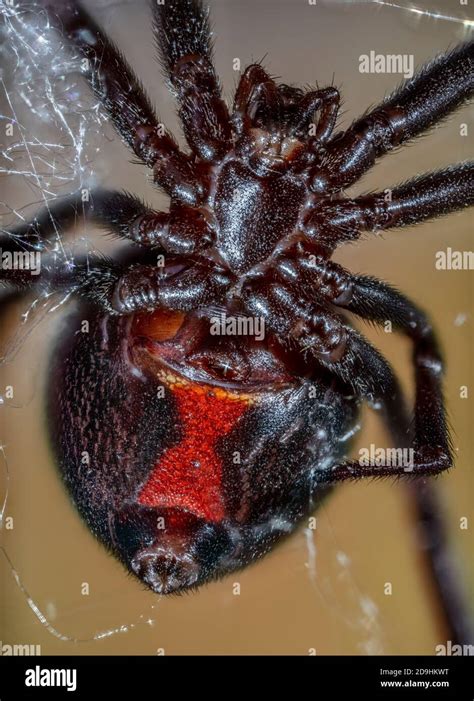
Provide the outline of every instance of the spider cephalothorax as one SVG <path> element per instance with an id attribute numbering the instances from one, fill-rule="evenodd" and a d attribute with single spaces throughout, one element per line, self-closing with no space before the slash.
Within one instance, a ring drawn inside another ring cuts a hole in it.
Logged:
<path id="1" fill-rule="evenodd" d="M 474 203 L 474 164 L 466 163 L 422 176 L 393 189 L 390 199 L 380 193 L 348 200 L 343 193 L 385 153 L 418 135 L 468 100 L 474 92 L 474 43 L 464 44 L 423 68 L 414 78 L 344 132 L 334 134 L 340 95 L 334 87 L 308 91 L 275 82 L 258 63 L 247 67 L 240 80 L 231 112 L 223 100 L 212 61 L 207 13 L 197 0 L 172 0 L 154 4 L 154 27 L 162 63 L 177 101 L 190 154 L 184 154 L 159 122 L 143 91 L 124 59 L 78 3 L 44 0 L 52 19 L 89 63 L 89 81 L 126 143 L 153 172 L 154 181 L 171 196 L 169 213 L 153 211 L 127 192 L 94 192 L 87 213 L 91 220 L 140 247 L 122 264 L 97 259 L 65 264 L 49 253 L 53 231 L 70 223 L 79 204 L 74 198 L 59 202 L 5 238 L 4 250 L 41 249 L 44 259 L 39 281 L 18 270 L 4 275 L 12 290 L 39 284 L 48 290 L 66 289 L 83 298 L 70 320 L 71 334 L 58 347 L 50 372 L 54 382 L 49 398 L 51 434 L 66 483 L 92 530 L 153 590 L 166 593 L 191 587 L 253 561 L 296 525 L 336 481 L 374 475 L 432 475 L 450 466 L 451 455 L 442 394 L 442 364 L 433 330 L 425 314 L 400 293 L 375 278 L 352 274 L 330 260 L 335 248 L 367 231 L 410 225 Z M 411 444 L 416 458 L 410 466 L 375 465 L 343 460 L 359 404 L 365 399 L 381 406 L 398 446 Z M 347 311 L 376 322 L 390 321 L 413 341 L 416 389 L 413 436 L 396 378 L 386 360 L 348 323 Z M 87 317 L 88 334 L 73 331 Z"/>

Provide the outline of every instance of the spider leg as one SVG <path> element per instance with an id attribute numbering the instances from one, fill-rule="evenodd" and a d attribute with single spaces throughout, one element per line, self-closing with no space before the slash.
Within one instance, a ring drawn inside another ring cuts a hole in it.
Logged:
<path id="1" fill-rule="evenodd" d="M 258 110 L 264 113 L 263 121 L 277 116 L 282 107 L 282 100 L 275 82 L 263 68 L 260 64 L 252 64 L 246 68 L 239 82 L 234 98 L 234 103 L 232 117 L 232 123 L 237 134 L 240 135 L 246 132 L 254 126 L 254 121 Z"/>
<path id="2" fill-rule="evenodd" d="M 302 352 L 314 357 L 315 361 L 332 372 L 336 376 L 350 387 L 358 397 L 371 401 L 380 401 L 387 397 L 399 397 L 400 393 L 397 381 L 388 363 L 375 348 L 340 317 L 330 312 L 325 304 L 318 303 L 312 304 L 302 302 L 302 292 L 299 285 L 293 286 L 280 282 L 269 282 L 266 278 L 248 278 L 241 290 L 241 300 L 249 314 L 263 319 L 267 328 L 282 341 L 295 346 Z"/>
<path id="3" fill-rule="evenodd" d="M 429 573 L 429 582 L 434 582 L 448 629 L 447 639 L 451 640 L 454 644 L 471 645 L 474 638 L 474 625 L 465 593 L 460 585 L 462 581 L 462 573 L 459 564 L 451 551 L 449 534 L 446 527 L 443 503 L 432 481 L 414 480 L 408 487 L 412 497 L 417 518 L 417 523 L 420 534 L 419 540 L 424 554 Z"/>
<path id="4" fill-rule="evenodd" d="M 10 230 L 0 232 L 0 244 L 2 248 L 10 251 L 47 250 L 49 242 L 66 229 L 72 227 L 81 217 L 103 227 L 119 237 L 129 239 L 141 244 L 152 246 L 160 245 L 160 239 L 165 231 L 169 218 L 168 214 L 148 209 L 141 201 L 128 193 L 98 189 L 89 193 L 86 202 L 79 193 L 55 200 L 36 214 L 33 220 L 21 224 Z M 143 218 L 147 217 L 148 227 L 143 226 Z"/>
<path id="5" fill-rule="evenodd" d="M 432 327 L 426 314 L 395 288 L 375 277 L 353 274 L 337 263 L 320 254 L 312 255 L 309 249 L 303 251 L 303 256 L 298 257 L 290 250 L 290 255 L 281 254 L 274 262 L 272 269 L 275 275 L 284 283 L 292 287 L 295 294 L 306 298 L 313 304 L 327 303 L 346 310 L 363 318 L 381 324 L 390 321 L 396 329 L 401 331 L 414 341 L 430 336 L 432 348 L 436 350 L 437 344 L 432 331 Z"/>
<path id="6" fill-rule="evenodd" d="M 310 171 L 313 190 L 324 194 L 346 188 L 359 179 L 375 162 L 376 158 L 427 130 L 471 98 L 474 93 L 474 41 L 470 41 L 432 61 L 377 107 L 357 120 L 346 132 L 337 135 L 329 142 L 326 153 L 322 157 L 320 163 Z"/>
<path id="7" fill-rule="evenodd" d="M 81 217 L 98 225 L 119 238 L 130 240 L 143 246 L 161 250 L 166 253 L 188 255 L 210 246 L 214 236 L 208 214 L 204 210 L 180 204 L 172 207 L 170 213 L 160 212 L 148 208 L 141 200 L 126 192 L 110 191 L 99 189 L 91 192 L 86 202 L 82 201 L 81 195 L 73 195 L 53 201 L 38 213 L 32 221 L 20 225 L 10 231 L 0 232 L 0 247 L 11 252 L 32 250 L 46 251 L 50 240 L 58 236 L 61 231 L 72 226 Z"/>
<path id="8" fill-rule="evenodd" d="M 337 316 L 329 312 L 326 305 L 328 301 L 377 321 L 388 320 L 410 337 L 414 344 L 413 360 L 415 368 L 416 395 L 415 399 L 414 460 L 410 466 L 364 465 L 357 461 L 347 462 L 333 468 L 324 478 L 331 482 L 372 476 L 393 476 L 410 472 L 417 476 L 436 474 L 450 467 L 452 463 L 451 449 L 445 415 L 442 391 L 443 364 L 435 335 L 425 315 L 405 297 L 373 278 L 350 276 L 348 280 L 343 280 L 343 270 L 339 268 L 339 278 L 332 288 L 326 279 L 326 291 L 321 297 L 317 285 L 313 295 L 303 277 L 297 284 L 278 282 L 269 283 L 257 278 L 249 281 L 242 291 L 244 301 L 251 314 L 263 316 L 270 330 L 281 338 L 291 339 L 302 351 L 309 351 L 317 361 L 353 388 L 360 398 L 379 401 L 391 413 L 395 412 L 400 393 L 397 381 L 388 363 L 371 345 Z M 310 309 L 301 302 L 302 295 L 307 297 Z M 291 275 L 291 264 L 287 264 L 286 275 Z M 397 440 L 405 441 L 407 436 L 395 436 Z"/>
<path id="9" fill-rule="evenodd" d="M 179 113 L 188 144 L 199 157 L 206 161 L 219 160 L 231 147 L 231 128 L 227 107 L 221 96 L 221 90 L 213 64 L 212 48 L 208 12 L 199 0 L 167 0 L 162 4 L 155 2 L 153 5 L 155 38 L 163 67 L 170 81 L 173 90 L 179 102 Z"/>
<path id="10" fill-rule="evenodd" d="M 351 274 L 335 263 L 320 259 L 318 266 L 311 266 L 316 270 L 317 290 L 323 293 L 325 300 L 344 308 L 366 319 L 381 323 L 391 320 L 395 327 L 411 338 L 416 348 L 422 345 L 430 349 L 432 359 L 440 360 L 438 345 L 426 314 L 399 292 L 383 282 L 371 277 Z M 448 638 L 459 644 L 472 643 L 473 629 L 464 594 L 459 588 L 456 563 L 450 552 L 449 540 L 444 521 L 442 504 L 437 494 L 433 483 L 416 479 L 407 486 L 416 511 L 426 565 L 432 576 L 447 626 L 450 631 Z M 384 420 L 397 446 L 405 446 L 411 433 L 409 420 L 404 411 L 400 411 L 390 396 L 385 403 Z M 441 440 L 449 453 L 449 443 L 440 385 L 435 380 L 431 385 L 431 392 L 435 392 L 435 397 L 417 395 L 417 400 L 427 403 L 435 409 L 433 430 L 429 439 L 437 442 L 436 432 L 441 436 Z M 415 430 L 426 421 L 426 414 L 417 420 Z M 415 350 L 415 363 L 420 352 Z M 307 278 L 302 283 L 308 289 Z"/>
<path id="11" fill-rule="evenodd" d="M 341 305 L 348 310 L 379 323 L 390 321 L 411 339 L 414 345 L 413 360 L 415 371 L 415 399 L 414 416 L 415 420 L 413 445 L 414 457 L 413 463 L 408 466 L 378 465 L 363 465 L 356 461 L 344 463 L 333 468 L 327 476 L 329 482 L 333 482 L 364 477 L 401 475 L 411 471 L 415 477 L 436 474 L 452 466 L 452 454 L 444 407 L 442 387 L 443 363 L 436 337 L 426 315 L 407 298 L 387 285 L 373 278 L 349 275 L 352 286 L 352 296 Z M 395 440 L 401 439 L 395 430 Z"/>
<path id="12" fill-rule="evenodd" d="M 296 97 L 288 86 L 277 86 L 275 82 L 259 64 L 253 64 L 247 67 L 239 83 L 234 99 L 234 104 L 232 120 L 236 132 L 240 135 L 255 126 L 257 114 L 259 115 L 259 123 L 265 125 L 275 119 L 279 119 L 288 102 L 293 106 L 293 113 L 291 117 L 291 133 L 307 138 L 309 131 L 309 124 L 316 111 L 320 112 L 318 121 L 315 131 L 310 140 L 310 147 L 317 147 L 328 140 L 335 126 L 340 102 L 340 96 L 338 90 L 332 87 L 311 91 Z"/>
<path id="13" fill-rule="evenodd" d="M 339 265 L 320 255 L 298 259 L 282 255 L 273 269 L 279 279 L 298 286 L 299 296 L 306 296 L 311 304 L 321 299 L 379 324 L 391 320 L 393 325 L 411 338 L 415 345 L 415 364 L 423 354 L 436 362 L 441 362 L 438 346 L 427 316 L 403 295 L 385 283 L 369 276 L 353 275 Z M 409 493 L 416 511 L 426 565 L 434 583 L 448 630 L 448 638 L 460 645 L 472 642 L 472 627 L 464 595 L 459 589 L 456 565 L 451 554 L 443 516 L 442 506 L 432 483 L 427 483 L 417 479 L 408 484 Z M 419 441 L 429 440 L 431 445 L 441 442 L 449 455 L 449 443 L 440 385 L 435 377 L 428 384 L 429 393 L 417 391 L 417 419 L 415 427 Z M 402 393 L 392 392 L 383 399 L 382 417 L 393 438 L 395 445 L 404 448 L 412 443 L 412 429 Z M 335 468 L 336 478 L 347 479 L 348 463 Z M 321 478 L 332 482 L 334 469 L 327 476 L 318 474 L 317 489 L 321 488 Z M 352 463 L 349 474 L 351 479 L 368 473 L 355 475 L 353 470 L 360 467 Z M 430 433 L 427 413 L 433 409 L 433 426 Z M 372 475 L 379 475 L 384 468 L 376 467 Z M 396 474 L 391 466 L 384 474 Z M 419 466 L 414 467 L 413 474 L 419 474 Z M 420 412 L 419 402 L 427 406 Z"/>
<path id="14" fill-rule="evenodd" d="M 293 95 L 291 87 L 286 86 L 278 86 L 278 91 L 284 102 L 285 118 L 289 128 L 289 133 L 298 137 L 304 141 L 308 141 L 309 151 L 317 152 L 330 137 L 336 123 L 340 102 L 340 95 L 338 90 L 333 87 L 313 90 L 302 94 L 299 90 L 295 89 Z M 320 112 L 316 128 L 313 121 L 316 112 Z M 291 108 L 291 116 L 288 112 L 289 107 Z"/>
<path id="15" fill-rule="evenodd" d="M 197 307 L 209 304 L 219 304 L 224 298 L 231 281 L 224 269 L 219 267 L 212 259 L 201 258 L 196 260 L 187 260 L 183 258 L 171 262 L 171 270 L 161 270 L 155 266 L 138 265 L 123 272 L 113 285 L 108 288 L 104 305 L 111 313 L 127 314 L 143 309 L 152 309 L 160 307 L 176 311 L 194 311 Z M 181 269 L 176 273 L 176 266 Z"/>
<path id="16" fill-rule="evenodd" d="M 177 311 L 191 311 L 202 305 L 220 303 L 229 285 L 229 280 L 224 270 L 216 266 L 214 260 L 203 258 L 196 259 L 178 258 L 168 261 L 166 266 L 138 264 L 125 268 L 107 259 L 96 256 L 90 256 L 86 259 L 73 262 L 55 258 L 42 265 L 38 274 L 32 275 L 30 270 L 7 271 L 0 280 L 0 291 L 4 286 L 15 288 L 19 291 L 40 289 L 47 294 L 60 291 L 82 297 L 107 313 L 125 315 L 140 310 L 152 310 L 159 307 Z"/>
<path id="17" fill-rule="evenodd" d="M 329 87 L 310 92 L 305 95 L 301 105 L 302 116 L 308 114 L 304 122 L 306 125 L 308 120 L 312 118 L 316 110 L 320 110 L 319 118 L 314 135 L 312 138 L 312 144 L 325 144 L 329 139 L 335 126 L 340 105 L 340 95 L 338 90 L 333 87 Z"/>
<path id="18" fill-rule="evenodd" d="M 397 227 L 408 226 L 474 205 L 474 162 L 467 162 L 432 173 L 424 174 L 393 189 L 356 198 L 352 200 L 344 199 L 337 202 L 323 203 L 311 211 L 303 225 L 303 231 L 311 241 L 327 244 L 333 248 L 339 243 L 359 238 L 361 231 L 375 231 Z"/>
<path id="19" fill-rule="evenodd" d="M 199 202 L 202 195 L 202 187 L 195 173 L 191 160 L 181 152 L 173 138 L 158 121 L 144 90 L 123 56 L 79 3 L 72 0 L 42 0 L 53 22 L 87 61 L 86 75 L 93 90 L 110 116 L 115 127 L 124 140 L 139 158 L 153 170 L 155 181 L 172 197 L 191 204 Z"/>

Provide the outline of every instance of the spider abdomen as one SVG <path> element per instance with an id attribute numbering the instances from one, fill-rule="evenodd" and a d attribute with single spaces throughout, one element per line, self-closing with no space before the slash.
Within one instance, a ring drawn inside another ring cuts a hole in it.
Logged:
<path id="1" fill-rule="evenodd" d="M 192 380 L 192 367 L 178 373 L 162 358 L 161 347 L 171 344 L 179 324 L 168 323 L 169 340 L 145 338 L 143 318 L 138 328 L 132 320 L 107 315 L 91 321 L 89 333 L 73 333 L 76 320 L 72 319 L 70 335 L 59 346 L 51 369 L 50 426 L 61 472 L 76 505 L 93 531 L 145 584 L 157 592 L 166 593 L 192 586 L 240 567 L 265 553 L 279 538 L 292 531 L 328 489 L 318 484 L 318 473 L 330 469 L 346 450 L 343 438 L 355 423 L 357 404 L 324 376 L 305 379 L 282 377 L 278 383 L 275 367 L 272 381 L 241 385 Z"/>

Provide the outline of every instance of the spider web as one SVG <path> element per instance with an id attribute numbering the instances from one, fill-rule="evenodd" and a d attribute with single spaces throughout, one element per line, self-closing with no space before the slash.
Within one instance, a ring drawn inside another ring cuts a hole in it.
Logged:
<path id="1" fill-rule="evenodd" d="M 0 198 L 0 228 L 4 234 L 12 228 L 27 221 L 40 208 L 48 209 L 53 201 L 70 194 L 89 192 L 98 182 L 93 160 L 100 152 L 100 142 L 109 138 L 105 130 L 106 119 L 98 103 L 84 88 L 81 59 L 65 47 L 57 32 L 51 27 L 45 10 L 35 3 L 18 3 L 5 0 L 1 9 L 1 39 L 0 54 L 2 69 L 0 76 L 0 127 L 6 138 L 0 146 L 0 183 L 3 193 L 8 192 L 8 198 Z M 14 358 L 23 341 L 31 332 L 31 324 L 39 323 L 46 314 L 53 312 L 67 300 L 67 294 L 60 300 L 56 294 L 52 301 L 47 294 L 36 300 L 22 315 L 21 328 L 7 346 L 0 350 L 0 360 L 5 363 Z M 65 263 L 73 260 L 79 249 L 91 252 L 91 244 L 87 237 L 65 241 L 60 231 L 56 231 L 49 250 Z"/>
<path id="2" fill-rule="evenodd" d="M 10 189 L 8 199 L 0 198 L 0 227 L 4 233 L 16 225 L 29 220 L 35 211 L 67 195 L 90 191 L 99 182 L 101 175 L 95 171 L 95 160 L 100 162 L 101 142 L 111 139 L 106 116 L 97 100 L 85 86 L 81 58 L 68 47 L 50 24 L 46 13 L 39 3 L 21 4 L 5 1 L 1 7 L 0 52 L 2 70 L 0 76 L 1 106 L 0 127 L 7 137 L 0 147 L 0 184 L 5 193 L 5 178 L 15 178 L 15 186 L 22 191 L 21 205 L 12 204 Z M 152 626 L 155 621 L 143 612 L 135 621 L 96 631 L 82 639 L 59 630 L 52 625 L 54 602 L 46 603 L 44 612 L 29 592 L 5 547 L 0 546 L 1 555 L 32 613 L 51 635 L 64 642 L 89 642 L 128 632 L 140 624 Z M 0 349 L 0 366 L 13 362 L 29 338 L 48 315 L 53 314 L 69 300 L 69 294 L 45 294 L 31 301 L 22 312 L 17 329 Z M 63 240 L 63 232 L 57 230 L 50 250 L 64 261 L 73 260 L 77 252 L 94 253 L 93 243 L 87 235 L 71 240 L 70 235 Z M 0 530 L 4 527 L 12 475 L 9 469 L 7 456 L 10 446 L 0 445 L 0 457 L 3 472 L 2 489 L 3 498 L 0 508 Z M 27 395 L 16 401 L 9 401 L 0 394 L 1 410 L 23 409 L 30 403 L 37 391 L 36 377 L 32 377 Z M 26 115 L 27 123 L 21 121 Z"/>
<path id="3" fill-rule="evenodd" d="M 4 231 L 29 219 L 36 210 L 63 196 L 92 189 L 103 180 L 102 144 L 112 138 L 109 125 L 100 105 L 84 84 L 80 57 L 66 48 L 48 21 L 47 15 L 37 3 L 19 4 L 5 0 L 1 8 L 3 40 L 0 52 L 3 68 L 0 80 L 1 100 L 0 127 L 6 136 L 0 147 L 0 184 L 9 197 L 0 196 L 0 228 Z M 321 543 L 333 548 L 331 572 L 320 573 L 318 561 L 319 553 L 314 531 L 307 527 L 293 538 L 303 540 L 306 556 L 303 563 L 309 582 L 314 591 L 344 624 L 358 633 L 360 652 L 367 654 L 380 654 L 386 651 L 383 623 L 374 600 L 360 588 L 352 571 L 351 558 L 340 546 L 328 513 L 323 506 L 323 529 Z M 153 626 L 159 600 L 133 621 L 91 631 L 89 636 L 79 637 L 61 627 L 54 627 L 47 605 L 41 607 L 35 600 L 35 582 L 26 585 L 6 547 L 1 546 L 2 557 L 32 613 L 53 636 L 64 642 L 96 641 L 128 632 L 140 626 Z M 5 365 L 13 361 L 39 325 L 68 301 L 67 296 L 40 297 L 21 313 L 19 329 L 0 352 L 0 363 Z M 449 22 L 466 29 L 474 26 L 471 20 L 440 9 L 423 9 L 422 4 L 407 6 L 383 0 L 352 1 L 348 0 L 321 0 L 321 5 L 346 5 L 353 8 L 368 3 L 376 5 L 382 10 L 400 13 L 412 19 Z M 73 258 L 78 247 L 92 253 L 95 246 L 87 235 L 72 242 L 57 230 L 52 249 L 66 260 Z M 10 446 L 0 445 L 0 456 L 3 472 L 0 512 L 0 527 L 4 522 L 11 484 L 15 477 L 13 471 L 8 469 Z M 33 382 L 28 395 L 12 403 L 0 397 L 1 411 L 25 407 L 38 390 Z M 344 604 L 334 596 L 332 581 L 338 578 L 346 591 Z M 101 11 L 126 3 L 102 2 Z M 18 195 L 10 189 L 13 181 Z M 253 571 L 258 577 L 258 565 Z"/>

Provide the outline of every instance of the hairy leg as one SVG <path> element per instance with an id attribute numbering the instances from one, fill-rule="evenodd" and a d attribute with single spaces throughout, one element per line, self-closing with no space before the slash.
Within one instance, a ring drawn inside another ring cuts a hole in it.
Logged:
<path id="1" fill-rule="evenodd" d="M 366 319 L 380 323 L 391 320 L 395 327 L 410 337 L 415 344 L 424 341 L 434 349 L 432 354 L 439 358 L 439 353 L 429 320 L 424 313 L 403 295 L 386 284 L 373 278 L 359 275 L 352 275 L 337 264 L 326 261 L 321 257 L 318 264 L 307 265 L 308 259 L 303 260 L 303 272 L 298 278 L 305 289 L 310 289 L 310 273 L 313 277 L 313 295 L 344 308 Z M 426 568 L 430 575 L 429 581 L 434 588 L 439 601 L 439 609 L 446 632 L 446 638 L 460 644 L 472 644 L 474 634 L 473 625 L 464 593 L 458 584 L 462 579 L 457 572 L 457 563 L 450 551 L 443 510 L 443 504 L 432 481 L 414 479 L 409 482 L 407 487 L 417 521 L 417 531 Z M 396 446 L 404 448 L 411 445 L 413 429 L 408 413 L 401 407 L 400 398 L 389 396 L 384 401 L 382 416 Z M 282 262 L 282 271 L 288 268 L 289 260 Z M 447 435 L 445 418 L 443 436 Z"/>
<path id="2" fill-rule="evenodd" d="M 444 505 L 433 482 L 417 479 L 407 485 L 418 523 L 418 533 L 422 551 L 430 577 L 429 581 L 434 583 L 447 631 L 447 638 L 459 644 L 472 644 L 474 637 L 473 623 L 464 594 L 459 585 L 462 580 L 457 571 L 458 564 L 450 551 L 449 540 L 445 523 Z M 389 319 L 416 343 L 429 338 L 428 342 L 434 349 L 434 354 L 439 357 L 439 351 L 428 319 L 424 313 L 404 296 L 380 281 L 362 276 L 354 276 L 352 300 L 345 307 L 351 311 L 365 318 L 381 323 Z M 386 423 L 397 445 L 403 444 L 403 440 L 409 433 L 409 426 L 400 414 L 390 413 L 386 417 Z"/>
<path id="3" fill-rule="evenodd" d="M 470 41 L 431 62 L 372 111 L 355 121 L 347 131 L 334 137 L 329 144 L 319 163 L 310 171 L 313 191 L 324 194 L 346 188 L 359 179 L 375 162 L 376 158 L 427 130 L 474 96 L 474 41 Z"/>
<path id="4" fill-rule="evenodd" d="M 241 134 L 255 126 L 260 125 L 264 128 L 270 126 L 273 120 L 280 120 L 286 111 L 291 133 L 308 141 L 310 150 L 316 150 L 329 139 L 335 125 L 339 108 L 340 98 L 338 90 L 332 87 L 315 90 L 300 94 L 300 91 L 284 86 L 278 86 L 260 64 L 253 64 L 247 67 L 240 81 L 235 95 L 232 122 L 237 133 Z M 309 132 L 310 123 L 319 110 L 319 117 L 313 136 Z M 291 118 L 288 114 L 289 105 L 291 105 Z"/>
<path id="5" fill-rule="evenodd" d="M 27 269 L 5 271 L 0 280 L 0 292 L 6 291 L 1 296 L 3 301 L 8 298 L 11 290 L 19 293 L 30 290 L 45 294 L 60 292 L 83 297 L 107 313 L 124 315 L 140 310 L 152 310 L 159 307 L 177 311 L 191 311 L 202 305 L 221 303 L 229 284 L 229 280 L 224 270 L 217 267 L 214 261 L 205 258 L 187 259 L 183 257 L 171 260 L 164 266 L 139 264 L 124 267 L 104 257 L 91 256 L 72 262 L 52 257 L 41 266 L 39 273 L 34 275 Z"/>
<path id="6" fill-rule="evenodd" d="M 172 208 L 170 213 L 160 212 L 150 209 L 138 198 L 126 192 L 100 190 L 91 191 L 87 201 L 83 202 L 79 194 L 55 200 L 46 208 L 40 211 L 32 221 L 24 223 L 9 231 L 0 232 L 0 247 L 9 252 L 34 250 L 48 252 L 50 242 L 81 218 L 104 228 L 106 232 L 149 248 L 172 254 L 190 255 L 211 246 L 214 235 L 207 213 L 199 208 L 195 208 L 179 205 Z"/>
<path id="7" fill-rule="evenodd" d="M 313 357 L 315 361 L 332 372 L 352 389 L 356 395 L 369 401 L 378 401 L 386 397 L 399 397 L 398 383 L 388 363 L 374 347 L 338 316 L 331 313 L 321 301 L 312 304 L 303 300 L 302 288 L 279 281 L 271 282 L 263 277 L 247 280 L 241 292 L 241 298 L 247 312 L 251 315 L 264 319 L 266 327 L 283 343 L 298 348 L 301 352 Z"/>
<path id="8" fill-rule="evenodd" d="M 335 263 L 314 256 L 303 259 L 281 258 L 274 267 L 266 272 L 266 276 L 249 281 L 242 291 L 244 300 L 250 313 L 264 317 L 269 329 L 280 338 L 296 345 L 303 351 L 309 352 L 320 363 L 349 385 L 363 399 L 376 400 L 393 413 L 400 398 L 397 380 L 385 359 L 363 338 L 329 310 L 328 302 L 378 322 L 390 321 L 413 340 L 414 347 L 413 358 L 416 386 L 414 440 L 414 464 L 409 466 L 363 465 L 357 462 L 347 462 L 336 467 L 324 477 L 332 482 L 369 476 L 393 476 L 413 471 L 414 475 L 436 474 L 452 465 L 450 440 L 447 427 L 442 390 L 443 364 L 435 335 L 425 314 L 405 297 L 375 279 L 362 276 L 352 276 Z M 404 445 L 407 436 L 398 436 Z M 276 276 L 273 282 L 269 282 L 268 275 Z"/>
<path id="9" fill-rule="evenodd" d="M 144 245 L 159 245 L 159 240 L 168 222 L 169 214 L 149 210 L 139 199 L 128 193 L 98 189 L 90 192 L 86 201 L 78 194 L 56 199 L 36 214 L 33 220 L 21 224 L 11 229 L 0 233 L 0 245 L 9 251 L 20 250 L 46 250 L 50 241 L 56 238 L 82 218 L 103 227 L 118 237 L 129 239 Z M 154 228 L 145 233 L 139 223 L 144 216 L 154 220 Z"/>
<path id="10" fill-rule="evenodd" d="M 462 570 L 450 547 L 446 523 L 445 505 L 432 480 L 415 480 L 407 485 L 412 498 L 418 529 L 418 538 L 428 571 L 428 586 L 434 586 L 439 600 L 446 630 L 446 640 L 451 640 L 453 644 L 472 645 L 474 641 L 474 624 L 466 596 L 460 583 L 463 581 Z"/>
<path id="11" fill-rule="evenodd" d="M 432 173 L 422 175 L 391 190 L 347 200 L 323 204 L 311 211 L 304 223 L 304 232 L 311 241 L 324 243 L 332 248 L 342 242 L 356 240 L 362 231 L 375 231 L 412 225 L 474 205 L 474 162 L 467 162 Z"/>
<path id="12" fill-rule="evenodd" d="M 246 68 L 239 82 L 234 98 L 232 121 L 233 127 L 239 136 L 255 126 L 255 118 L 259 109 L 263 116 L 263 121 L 269 120 L 273 116 L 277 116 L 282 107 L 283 102 L 275 82 L 263 68 L 260 64 L 252 64 Z"/>
<path id="13" fill-rule="evenodd" d="M 313 148 L 327 142 L 332 134 L 336 122 L 340 104 L 340 95 L 338 90 L 333 87 L 326 88 L 313 91 L 305 95 L 301 108 L 302 116 L 307 115 L 303 122 L 306 126 L 318 109 L 320 113 L 314 136 L 310 139 L 310 143 Z"/>
<path id="14" fill-rule="evenodd" d="M 179 113 L 188 144 L 199 157 L 206 161 L 212 161 L 222 158 L 231 147 L 231 131 L 228 110 L 221 96 L 221 90 L 213 64 L 211 37 L 208 14 L 199 0 L 168 0 L 163 4 L 153 3 L 156 42 L 162 64 L 179 103 Z"/>
<path id="15" fill-rule="evenodd" d="M 51 20 L 88 62 L 86 75 L 92 88 L 110 116 L 115 127 L 124 140 L 139 158 L 153 169 L 155 181 L 172 197 L 191 204 L 199 202 L 202 195 L 202 188 L 189 158 L 179 150 L 175 141 L 159 122 L 141 85 L 123 56 L 79 3 L 72 0 L 42 0 Z"/>
<path id="16" fill-rule="evenodd" d="M 358 462 L 348 462 L 337 466 L 326 476 L 330 482 L 377 476 L 395 476 L 411 472 L 416 476 L 436 474 L 452 466 L 452 452 L 444 405 L 442 386 L 443 364 L 436 337 L 426 316 L 404 296 L 372 278 L 361 278 L 353 277 L 354 293 L 351 300 L 344 304 L 345 308 L 377 322 L 391 321 L 414 342 L 413 361 L 415 372 L 414 438 L 413 443 L 414 456 L 413 463 L 406 466 L 380 465 L 363 465 Z"/>

